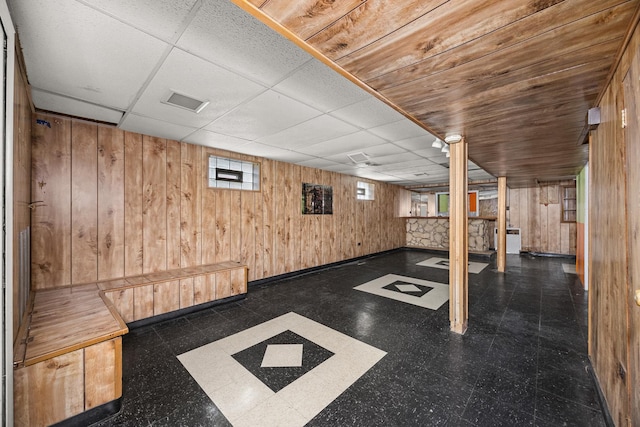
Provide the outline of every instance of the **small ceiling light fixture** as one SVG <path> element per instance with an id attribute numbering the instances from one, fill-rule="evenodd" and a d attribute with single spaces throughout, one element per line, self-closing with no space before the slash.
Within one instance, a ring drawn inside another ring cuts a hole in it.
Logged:
<path id="1" fill-rule="evenodd" d="M 445 138 L 445 142 L 449 144 L 453 143 L 457 143 L 461 141 L 462 139 L 462 135 L 458 134 L 451 134 L 453 135 L 449 135 Z"/>
<path id="2" fill-rule="evenodd" d="M 432 144 L 432 148 L 436 148 L 438 149 L 442 148 L 443 144 L 441 140 L 437 138 Z"/>
<path id="3" fill-rule="evenodd" d="M 445 155 L 447 157 L 445 158 L 450 158 L 450 153 L 448 150 Z"/>
<path id="4" fill-rule="evenodd" d="M 444 145 L 441 150 L 441 152 L 445 153 L 449 153 L 449 147 L 448 145 Z"/>
<path id="5" fill-rule="evenodd" d="M 189 96 L 173 91 L 169 95 L 165 100 L 161 101 L 162 103 L 174 106 L 194 112 L 199 113 L 210 104 L 210 101 L 203 100 L 199 100 Z"/>

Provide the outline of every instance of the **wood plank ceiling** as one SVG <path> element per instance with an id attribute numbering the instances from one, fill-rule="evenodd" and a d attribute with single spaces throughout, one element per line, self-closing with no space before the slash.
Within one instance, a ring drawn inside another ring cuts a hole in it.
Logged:
<path id="1" fill-rule="evenodd" d="M 468 141 L 470 158 L 494 176 L 507 176 L 510 187 L 529 186 L 541 181 L 549 181 L 575 176 L 587 160 L 588 152 L 584 141 L 587 110 L 595 105 L 622 48 L 629 29 L 638 19 L 639 0 L 508 0 L 342 0 L 232 0 L 237 4 L 333 65 L 336 69 L 362 82 L 377 94 L 439 137 L 460 132 Z"/>

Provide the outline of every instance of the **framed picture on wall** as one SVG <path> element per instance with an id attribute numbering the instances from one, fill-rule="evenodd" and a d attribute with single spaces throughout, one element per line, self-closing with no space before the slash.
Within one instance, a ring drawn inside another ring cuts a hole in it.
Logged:
<path id="1" fill-rule="evenodd" d="M 302 214 L 332 214 L 332 203 L 333 195 L 331 186 L 316 184 L 302 183 Z"/>

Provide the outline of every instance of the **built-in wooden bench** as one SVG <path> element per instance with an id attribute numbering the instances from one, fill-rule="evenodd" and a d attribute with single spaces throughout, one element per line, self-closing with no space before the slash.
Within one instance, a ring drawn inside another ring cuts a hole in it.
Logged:
<path id="1" fill-rule="evenodd" d="M 16 426 L 47 426 L 117 400 L 122 396 L 122 336 L 128 332 L 127 323 L 246 293 L 247 289 L 247 266 L 234 262 L 224 262 L 216 264 L 205 265 L 56 289 L 33 292 L 14 352 L 14 417 Z"/>

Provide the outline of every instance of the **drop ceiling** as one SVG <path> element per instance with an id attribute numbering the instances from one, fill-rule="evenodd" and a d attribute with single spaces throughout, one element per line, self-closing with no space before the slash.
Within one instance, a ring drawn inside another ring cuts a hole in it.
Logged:
<path id="1" fill-rule="evenodd" d="M 122 129 L 404 185 L 448 182 L 448 158 L 431 143 L 451 133 L 463 133 L 470 145 L 469 179 L 478 181 L 506 174 L 511 185 L 525 185 L 575 175 L 587 160 L 587 146 L 580 143 L 584 133 L 584 116 L 603 88 L 639 2 L 606 0 L 525 1 L 453 0 L 408 1 L 354 0 L 340 2 L 264 0 L 230 0 L 58 0 L 52 3 L 33 0 L 7 0 L 19 35 L 36 108 L 117 124 Z M 209 103 L 199 114 L 163 103 L 173 91 Z M 363 152 L 369 159 L 368 164 L 352 162 L 347 154 Z M 404 115 L 381 100 L 402 109 Z"/>

